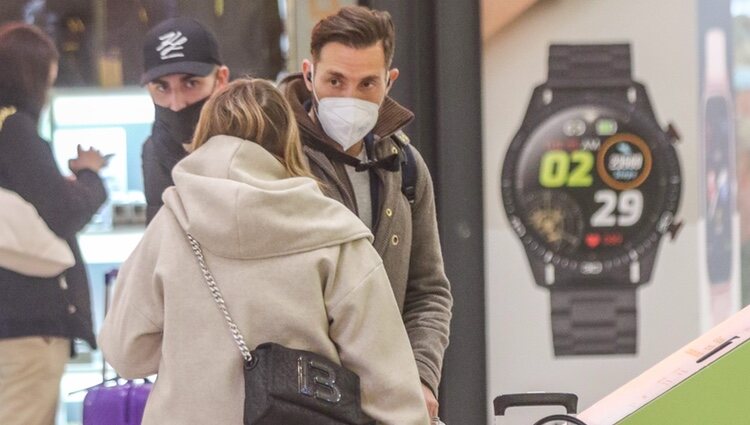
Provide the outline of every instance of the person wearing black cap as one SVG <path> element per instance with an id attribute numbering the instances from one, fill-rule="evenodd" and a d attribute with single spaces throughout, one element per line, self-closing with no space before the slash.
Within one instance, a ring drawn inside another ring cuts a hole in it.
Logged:
<path id="1" fill-rule="evenodd" d="M 142 154 L 145 193 L 147 204 L 147 224 L 153 218 L 163 203 L 162 196 L 163 190 L 174 184 L 171 175 L 172 167 L 188 154 L 185 147 L 190 143 L 202 106 L 210 95 L 227 84 L 229 79 L 229 69 L 223 64 L 215 36 L 195 19 L 184 17 L 166 19 L 147 32 L 143 48 L 145 70 L 140 81 L 148 90 L 155 105 L 155 120 L 151 135 L 144 144 Z"/>

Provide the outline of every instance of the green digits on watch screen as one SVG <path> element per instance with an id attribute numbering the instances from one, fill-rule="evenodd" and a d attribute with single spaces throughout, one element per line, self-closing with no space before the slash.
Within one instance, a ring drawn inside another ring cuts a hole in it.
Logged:
<path id="1" fill-rule="evenodd" d="M 538 124 L 529 135 L 510 176 L 516 197 L 510 206 L 526 230 L 522 240 L 530 251 L 544 257 L 555 266 L 577 270 L 584 264 L 597 269 L 591 271 L 597 273 L 628 263 L 633 251 L 640 254 L 660 240 L 654 229 L 664 230 L 672 221 L 679 197 L 679 186 L 670 181 L 671 174 L 666 163 L 655 161 L 654 157 L 663 158 L 664 153 L 654 152 L 659 144 L 649 139 L 650 129 L 642 128 L 624 113 L 606 106 L 587 105 L 559 110 Z"/>

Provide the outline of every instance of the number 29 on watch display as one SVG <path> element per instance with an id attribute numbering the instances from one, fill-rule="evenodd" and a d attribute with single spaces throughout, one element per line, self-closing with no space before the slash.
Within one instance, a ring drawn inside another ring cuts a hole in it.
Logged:
<path id="1" fill-rule="evenodd" d="M 590 188 L 594 182 L 592 174 L 595 164 L 594 152 L 586 150 L 575 150 L 570 152 L 562 150 L 551 150 L 543 154 L 540 164 L 539 179 L 540 185 L 545 188 Z M 620 192 L 608 188 L 595 191 L 593 195 L 593 201 L 599 208 L 590 216 L 590 226 L 595 227 L 629 227 L 635 225 L 641 218 L 644 206 L 642 193 L 638 190 L 627 190 Z"/>

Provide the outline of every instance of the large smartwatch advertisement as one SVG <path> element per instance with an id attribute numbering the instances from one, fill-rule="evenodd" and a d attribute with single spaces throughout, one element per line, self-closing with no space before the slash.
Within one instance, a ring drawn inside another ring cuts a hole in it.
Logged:
<path id="1" fill-rule="evenodd" d="M 553 340 L 555 355 L 636 353 L 637 315 L 635 289 L 649 280 L 656 261 L 659 242 L 666 233 L 674 234 L 679 227 L 676 216 L 679 205 L 682 180 L 674 143 L 679 137 L 673 126 L 662 128 L 655 118 L 645 87 L 630 77 L 630 45 L 551 45 L 548 82 L 535 89 L 523 123 L 513 139 L 504 159 L 501 179 L 502 199 L 506 214 L 527 255 L 535 283 L 550 290 Z M 586 79 L 587 67 L 597 70 Z"/>

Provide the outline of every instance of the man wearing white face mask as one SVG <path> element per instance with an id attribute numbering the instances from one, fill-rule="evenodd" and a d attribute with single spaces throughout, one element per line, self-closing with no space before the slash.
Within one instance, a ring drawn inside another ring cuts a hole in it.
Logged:
<path id="1" fill-rule="evenodd" d="M 313 29 L 311 40 L 312 61 L 304 60 L 301 74 L 291 75 L 282 82 L 281 87 L 295 111 L 303 143 L 312 171 L 323 183 L 323 191 L 355 212 L 375 235 L 374 246 L 383 259 L 411 343 L 423 386 L 426 404 L 432 417 L 437 417 L 438 409 L 437 395 L 444 352 L 448 343 L 452 301 L 449 282 L 445 276 L 437 226 L 432 179 L 423 160 L 401 129 L 413 119 L 414 114 L 386 95 L 400 73 L 391 66 L 394 51 L 395 31 L 389 13 L 358 7 L 344 7 L 335 14 L 321 20 Z M 403 172 L 417 176 L 414 184 L 407 185 Z"/>

